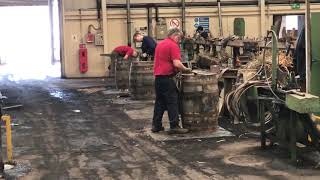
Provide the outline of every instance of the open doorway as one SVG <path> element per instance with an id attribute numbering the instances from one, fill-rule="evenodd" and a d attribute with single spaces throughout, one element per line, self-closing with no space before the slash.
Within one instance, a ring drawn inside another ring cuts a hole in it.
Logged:
<path id="1" fill-rule="evenodd" d="M 58 7 L 57 0 L 54 0 L 52 4 L 52 23 L 50 23 L 50 10 L 49 6 L 16 6 L 0 7 L 0 33 L 0 76 L 1 78 L 5 77 L 11 80 L 43 79 L 50 77 L 61 77 L 61 72 L 60 63 L 59 22 Z"/>
<path id="2" fill-rule="evenodd" d="M 296 40 L 298 36 L 304 27 L 304 15 L 278 15 L 274 16 L 274 25 L 279 38 L 282 39 L 286 39 L 291 38 L 292 40 Z"/>

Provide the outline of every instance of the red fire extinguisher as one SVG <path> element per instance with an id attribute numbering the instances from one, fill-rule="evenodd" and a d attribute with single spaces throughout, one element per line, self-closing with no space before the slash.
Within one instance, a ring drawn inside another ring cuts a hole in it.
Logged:
<path id="1" fill-rule="evenodd" d="M 81 73 L 86 73 L 88 70 L 88 52 L 85 44 L 80 44 L 79 47 L 79 69 Z"/>

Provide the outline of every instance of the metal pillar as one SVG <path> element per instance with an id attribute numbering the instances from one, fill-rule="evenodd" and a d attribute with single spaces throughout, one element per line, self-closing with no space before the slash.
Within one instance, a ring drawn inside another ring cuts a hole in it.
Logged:
<path id="1" fill-rule="evenodd" d="M 310 92 L 311 78 L 311 68 L 310 70 L 311 64 L 311 23 L 310 4 L 310 0 L 305 0 L 305 36 L 306 44 L 305 48 L 306 52 L 306 93 L 308 93 Z"/>
<path id="2" fill-rule="evenodd" d="M 277 79 L 278 63 L 278 41 L 276 32 L 273 30 L 271 31 L 272 37 L 272 89 L 274 89 L 274 91 L 277 87 Z M 272 27 L 273 29 L 275 28 L 273 27 Z"/>
<path id="3" fill-rule="evenodd" d="M 103 52 L 104 54 L 108 53 L 108 43 L 107 38 L 108 40 L 107 35 L 108 35 L 107 24 L 107 15 L 106 0 L 102 0 L 101 2 L 102 14 L 102 25 L 104 45 L 103 51 L 105 52 Z"/>
<path id="4" fill-rule="evenodd" d="M 185 35 L 186 31 L 186 27 L 185 25 L 186 19 L 185 12 L 186 8 L 185 10 L 186 3 L 185 5 L 185 0 L 182 0 L 182 30 Z"/>
<path id="5" fill-rule="evenodd" d="M 64 17 L 64 1 L 62 0 L 58 0 L 59 19 L 60 34 L 60 51 L 61 73 L 61 77 L 64 78 L 66 77 L 66 72 L 65 68 L 66 60 L 65 56 L 64 33 L 65 22 Z"/>
<path id="6" fill-rule="evenodd" d="M 152 37 L 153 36 L 153 32 L 152 19 L 153 21 L 152 14 L 152 8 L 148 7 L 147 10 L 147 14 L 148 18 L 147 16 L 148 31 L 148 36 Z"/>
<path id="7" fill-rule="evenodd" d="M 216 1 L 218 2 L 218 7 L 219 21 L 219 34 L 221 38 L 223 36 L 223 32 L 222 19 L 222 14 L 221 5 L 221 1 L 220 0 Z"/>
<path id="8" fill-rule="evenodd" d="M 266 24 L 266 17 L 265 6 L 266 8 L 265 4 L 265 0 L 260 0 L 260 7 L 261 17 L 260 21 L 261 37 L 264 37 L 266 32 L 265 28 Z"/>
<path id="9" fill-rule="evenodd" d="M 132 40 L 131 35 L 131 13 L 130 0 L 126 0 L 127 8 L 127 38 L 128 46 L 131 46 L 132 43 L 131 38 Z"/>
<path id="10" fill-rule="evenodd" d="M 53 27 L 54 29 L 53 20 L 53 1 L 55 0 L 48 0 L 49 16 L 50 32 L 50 41 L 51 57 L 51 64 L 54 64 L 55 63 L 54 50 L 54 34 Z"/>

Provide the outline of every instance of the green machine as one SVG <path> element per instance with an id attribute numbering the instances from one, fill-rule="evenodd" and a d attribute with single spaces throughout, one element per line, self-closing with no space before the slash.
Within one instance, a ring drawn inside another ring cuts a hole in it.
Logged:
<path id="1" fill-rule="evenodd" d="M 317 125 L 310 114 L 320 112 L 320 80 L 319 76 L 320 70 L 320 55 L 319 51 L 320 45 L 320 36 L 317 35 L 320 30 L 320 26 L 318 22 L 320 21 L 320 13 L 314 13 L 312 16 L 311 28 L 312 38 L 312 53 L 311 72 L 310 91 L 305 93 L 295 88 L 279 88 L 278 81 L 279 76 L 278 71 L 277 47 L 276 34 L 272 32 L 272 49 L 273 53 L 272 70 L 272 82 L 269 90 L 261 88 L 258 97 L 258 112 L 261 125 L 261 143 L 262 147 L 266 147 L 266 139 L 270 139 L 272 143 L 276 142 L 289 149 L 291 159 L 295 164 L 297 161 L 297 151 L 298 149 L 297 144 L 298 142 L 302 144 L 307 148 L 312 147 L 309 149 L 320 151 L 320 129 L 317 128 Z M 270 112 L 272 116 L 271 120 L 267 121 L 265 116 L 266 112 Z M 274 128 L 273 130 L 268 132 L 266 126 L 267 122 Z M 294 78 L 292 76 L 290 81 L 294 82 Z M 300 61 L 305 59 L 296 59 Z"/>
<path id="2" fill-rule="evenodd" d="M 311 76 L 311 94 L 318 96 L 320 96 L 320 38 L 319 34 L 320 30 L 320 13 L 312 13 L 311 19 L 311 23 L 312 27 L 311 27 L 312 47 L 312 57 Z M 318 112 L 314 113 L 318 116 L 320 115 L 320 112 Z"/>
<path id="3" fill-rule="evenodd" d="M 244 37 L 245 35 L 245 22 L 244 18 L 235 18 L 234 21 L 234 35 L 236 35 L 240 37 Z"/>
<path id="4" fill-rule="evenodd" d="M 272 44 L 272 68 L 271 73 L 268 73 L 264 62 L 258 73 L 259 77 L 255 81 L 247 82 L 236 88 L 234 91 L 227 95 L 226 102 L 229 112 L 234 118 L 244 122 L 248 129 L 254 127 L 256 131 L 260 132 L 261 145 L 264 149 L 267 145 L 267 138 L 270 146 L 277 144 L 289 150 L 289 155 L 293 163 L 297 163 L 299 148 L 297 142 L 303 145 L 304 150 L 320 151 L 320 130 L 318 125 L 311 115 L 312 114 L 320 115 L 320 36 L 318 35 L 320 31 L 320 13 L 313 13 L 311 25 L 312 39 L 312 52 L 311 75 L 310 91 L 306 93 L 299 87 L 295 77 L 295 72 L 291 72 L 287 73 L 287 86 L 280 85 L 279 82 L 283 75 L 279 72 L 278 59 L 277 36 L 275 31 L 269 31 L 266 40 L 266 44 Z M 250 93 L 248 90 L 253 88 L 255 93 Z M 250 106 L 250 111 L 244 111 Z M 271 75 L 272 82 L 269 80 Z M 299 61 L 306 60 L 302 58 Z M 253 105 L 256 107 L 254 111 Z M 250 118 L 256 116 L 258 118 Z M 246 101 L 242 102 L 244 98 Z"/>

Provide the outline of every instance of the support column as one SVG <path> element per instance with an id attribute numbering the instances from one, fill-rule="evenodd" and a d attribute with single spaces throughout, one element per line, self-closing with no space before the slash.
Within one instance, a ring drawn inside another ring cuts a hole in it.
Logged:
<path id="1" fill-rule="evenodd" d="M 65 56 L 65 48 L 64 41 L 65 43 L 64 31 L 65 23 L 64 6 L 65 0 L 58 0 L 59 18 L 60 36 L 60 47 L 61 69 L 61 77 L 64 78 L 66 77 L 65 64 L 66 59 Z"/>
<path id="2" fill-rule="evenodd" d="M 50 29 L 50 41 L 51 57 L 51 64 L 54 64 L 55 63 L 54 52 L 54 32 L 53 27 L 54 29 L 53 20 L 53 0 L 48 0 L 49 15 Z"/>
<path id="3" fill-rule="evenodd" d="M 148 31 L 148 36 L 153 37 L 153 24 L 152 26 L 153 16 L 152 9 L 153 8 L 149 7 L 147 9 L 147 14 L 148 18 L 147 16 Z"/>
<path id="4" fill-rule="evenodd" d="M 310 4 L 310 0 L 305 0 L 305 37 L 306 44 L 305 48 L 306 52 L 306 93 L 310 93 L 311 77 L 311 68 L 310 70 L 311 64 L 311 23 Z"/>
<path id="5" fill-rule="evenodd" d="M 260 36 L 263 37 L 266 35 L 266 15 L 265 10 L 266 12 L 265 0 L 260 0 L 260 9 L 261 13 L 260 11 L 261 16 L 260 23 L 260 27 L 261 33 L 260 31 Z"/>
<path id="6" fill-rule="evenodd" d="M 128 46 L 131 46 L 132 44 L 131 38 L 132 39 L 131 35 L 132 31 L 131 26 L 132 25 L 131 18 L 131 4 L 130 0 L 126 0 L 127 10 L 127 40 Z"/>
<path id="7" fill-rule="evenodd" d="M 103 38 L 104 44 L 103 53 L 106 54 L 107 54 L 109 50 L 108 47 L 107 34 L 108 36 L 107 23 L 107 15 L 106 0 L 102 0 L 101 2 L 102 16 L 102 24 Z"/>
<path id="8" fill-rule="evenodd" d="M 182 19 L 181 17 L 182 21 L 182 30 L 185 35 L 186 33 L 186 24 L 185 26 L 186 20 L 186 16 L 185 12 L 186 10 L 185 5 L 186 7 L 185 0 L 183 0 L 181 1 L 182 5 Z"/>

